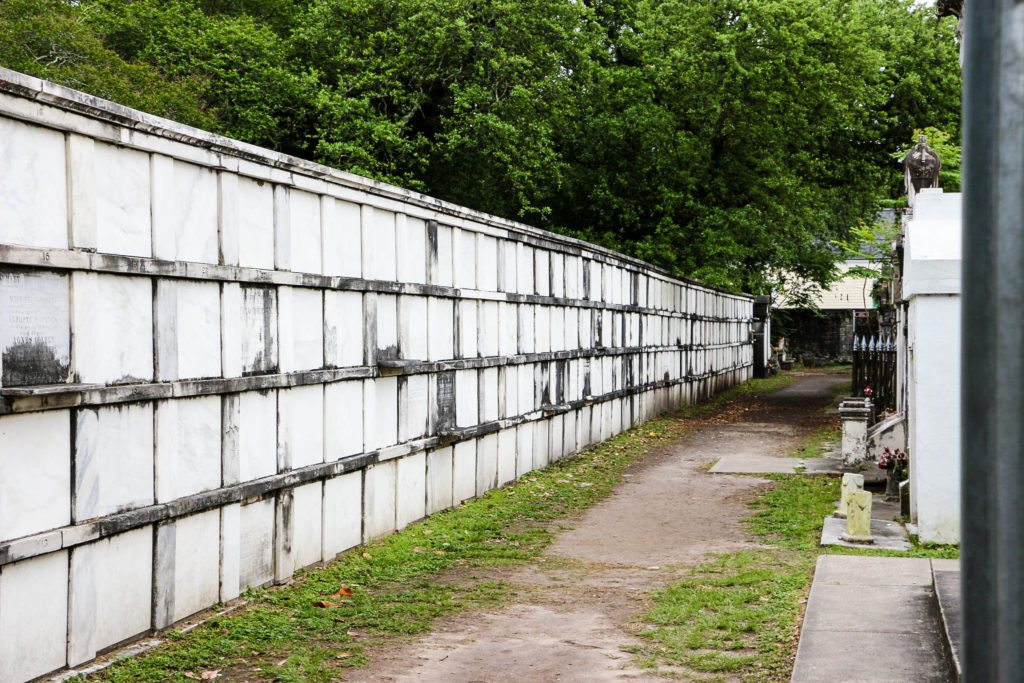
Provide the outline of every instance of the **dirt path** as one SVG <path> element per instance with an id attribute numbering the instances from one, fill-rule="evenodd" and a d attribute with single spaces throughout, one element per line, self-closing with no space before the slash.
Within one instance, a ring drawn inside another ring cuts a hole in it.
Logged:
<path id="1" fill-rule="evenodd" d="M 375 655 L 370 667 L 350 675 L 351 681 L 441 681 L 451 683 L 657 681 L 662 679 L 634 666 L 625 648 L 637 641 L 628 624 L 645 608 L 648 594 L 679 576 L 685 567 L 699 561 L 708 553 L 755 547 L 744 533 L 741 520 L 748 512 L 746 503 L 766 481 L 755 477 L 707 474 L 706 467 L 724 454 L 741 452 L 785 456 L 809 430 L 823 423 L 822 405 L 845 377 L 825 374 L 807 374 L 785 389 L 767 397 L 738 400 L 725 415 L 703 422 L 681 442 L 651 454 L 626 474 L 625 482 L 607 499 L 570 523 L 572 527 L 560 533 L 541 560 L 499 577 L 519 587 L 519 599 L 509 607 L 491 613 L 467 613 L 446 622 L 427 637 Z"/>

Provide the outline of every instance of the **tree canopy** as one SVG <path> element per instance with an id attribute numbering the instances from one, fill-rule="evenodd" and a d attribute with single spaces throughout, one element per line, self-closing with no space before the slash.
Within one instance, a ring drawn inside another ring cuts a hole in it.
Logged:
<path id="1" fill-rule="evenodd" d="M 960 78 L 952 21 L 938 21 L 933 9 L 902 0 L 5 0 L 0 3 L 0 64 L 216 132 L 429 193 L 440 198 L 604 244 L 713 285 L 764 293 L 786 276 L 822 283 L 832 275 L 835 242 L 873 215 L 880 201 L 900 192 L 901 170 L 891 156 L 916 130 L 932 126 L 958 137 Z"/>

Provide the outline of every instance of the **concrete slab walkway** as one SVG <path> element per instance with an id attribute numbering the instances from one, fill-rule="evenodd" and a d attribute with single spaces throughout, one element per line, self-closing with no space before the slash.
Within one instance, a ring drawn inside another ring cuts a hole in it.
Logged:
<path id="1" fill-rule="evenodd" d="M 796 683 L 950 683 L 954 680 L 945 653 L 941 623 L 935 605 L 931 560 L 925 559 L 833 555 L 819 558 L 804 620 L 792 681 Z"/>

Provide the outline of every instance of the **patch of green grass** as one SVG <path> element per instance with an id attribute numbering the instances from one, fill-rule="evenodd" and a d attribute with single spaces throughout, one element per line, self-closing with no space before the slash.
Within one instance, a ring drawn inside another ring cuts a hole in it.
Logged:
<path id="1" fill-rule="evenodd" d="M 830 424 L 815 431 L 803 442 L 799 448 L 788 455 L 793 458 L 808 459 L 817 458 L 822 456 L 824 446 L 828 443 L 837 443 L 841 438 L 841 429 L 838 425 Z"/>
<path id="2" fill-rule="evenodd" d="M 752 379 L 743 384 L 722 392 L 705 402 L 686 406 L 680 412 L 680 416 L 684 418 L 699 418 L 715 413 L 738 398 L 748 396 L 759 396 L 772 393 L 788 386 L 796 380 L 798 376 L 788 373 L 783 373 L 763 379 Z"/>
<path id="3" fill-rule="evenodd" d="M 818 546 L 823 519 L 833 512 L 840 488 L 839 478 L 795 475 L 769 475 L 774 485 L 750 503 L 754 513 L 744 521 L 751 533 L 770 547 L 764 550 L 717 554 L 691 570 L 687 577 L 652 595 L 653 606 L 642 618 L 644 644 L 636 652 L 641 664 L 696 680 L 717 680 L 725 673 L 730 680 L 757 681 L 788 681 L 799 634 L 797 628 L 802 602 L 809 589 L 816 560 L 821 553 L 934 558 L 958 558 L 958 547 L 918 545 L 905 552 Z M 803 447 L 813 446 L 822 436 L 814 432 Z"/>
<path id="4" fill-rule="evenodd" d="M 142 683 L 161 681 L 187 681 L 207 670 L 230 671 L 247 680 L 304 681 L 330 681 L 344 668 L 364 665 L 369 650 L 385 638 L 425 633 L 441 617 L 472 609 L 482 609 L 500 604 L 512 597 L 513 587 L 499 580 L 489 580 L 485 570 L 535 559 L 551 541 L 560 520 L 602 500 L 620 480 L 624 469 L 652 448 L 678 439 L 689 426 L 677 418 L 656 419 L 581 454 L 529 475 L 516 483 L 424 520 L 399 533 L 349 552 L 325 567 L 300 572 L 293 584 L 282 588 L 264 588 L 247 591 L 248 606 L 238 612 L 210 620 L 186 634 L 170 633 L 167 642 L 148 654 L 116 663 L 98 676 L 99 681 Z M 333 596 L 343 585 L 352 589 L 352 597 Z M 316 607 L 321 600 L 336 606 Z"/>

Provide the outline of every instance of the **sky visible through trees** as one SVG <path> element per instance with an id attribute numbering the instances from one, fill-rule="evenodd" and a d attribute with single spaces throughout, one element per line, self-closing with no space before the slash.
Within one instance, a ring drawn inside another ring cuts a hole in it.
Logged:
<path id="1" fill-rule="evenodd" d="M 912 140 L 914 130 L 932 127 L 959 138 L 960 80 L 953 20 L 937 20 L 931 6 L 906 0 L 68 0 L 1 0 L 0 5 L 0 65 L 59 82 L 133 107 L 479 209 L 609 246 L 709 284 L 764 294 L 789 276 L 823 283 L 830 277 L 836 256 L 833 244 L 900 192 L 901 171 L 891 155 Z"/>

